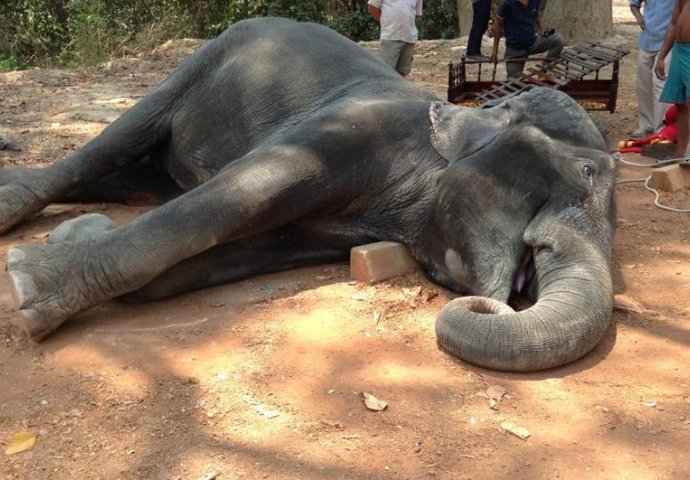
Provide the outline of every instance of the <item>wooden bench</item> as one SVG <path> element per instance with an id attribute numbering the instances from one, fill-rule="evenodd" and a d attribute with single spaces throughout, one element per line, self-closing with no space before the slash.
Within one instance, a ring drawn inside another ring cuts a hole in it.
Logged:
<path id="1" fill-rule="evenodd" d="M 587 110 L 615 112 L 618 90 L 619 61 L 630 51 L 608 47 L 592 42 L 585 42 L 564 50 L 557 60 L 549 61 L 542 57 L 532 57 L 512 60 L 525 61 L 527 64 L 521 76 L 516 79 L 501 81 L 497 80 L 497 63 L 486 61 L 469 59 L 463 56 L 460 63 L 449 63 L 448 92 L 448 101 L 452 103 L 477 106 L 517 92 L 529 85 L 537 85 L 561 90 L 576 100 Z"/>

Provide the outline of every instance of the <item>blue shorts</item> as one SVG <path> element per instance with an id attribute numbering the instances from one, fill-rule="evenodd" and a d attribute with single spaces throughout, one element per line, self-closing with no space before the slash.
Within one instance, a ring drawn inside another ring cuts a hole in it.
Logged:
<path id="1" fill-rule="evenodd" d="M 690 43 L 680 43 L 676 42 L 673 48 L 670 67 L 665 84 L 660 97 L 660 102 L 669 103 L 683 104 L 688 103 L 688 97 L 690 97 Z"/>

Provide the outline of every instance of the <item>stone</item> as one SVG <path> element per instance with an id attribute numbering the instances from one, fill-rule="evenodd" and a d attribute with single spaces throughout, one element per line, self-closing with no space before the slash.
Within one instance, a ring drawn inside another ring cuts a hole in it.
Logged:
<path id="1" fill-rule="evenodd" d="M 686 187 L 690 187 L 690 165 L 673 164 L 663 167 L 657 169 L 653 172 L 650 184 L 654 189 L 665 191 L 675 191 Z"/>
<path id="2" fill-rule="evenodd" d="M 350 258 L 350 269 L 351 277 L 355 280 L 367 283 L 374 283 L 407 273 L 418 268 L 416 261 L 412 258 L 407 248 L 402 243 L 384 241 L 352 248 Z"/>

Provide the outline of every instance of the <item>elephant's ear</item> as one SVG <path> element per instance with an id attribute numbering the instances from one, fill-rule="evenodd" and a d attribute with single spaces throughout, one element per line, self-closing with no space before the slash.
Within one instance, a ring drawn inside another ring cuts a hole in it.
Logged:
<path id="1" fill-rule="evenodd" d="M 586 111 L 574 100 L 563 92 L 551 88 L 534 87 L 524 90 L 505 101 L 511 108 L 514 113 L 514 117 L 522 123 L 531 125 L 538 128 L 551 138 L 557 139 L 576 146 L 606 150 L 606 144 L 602 134 Z"/>
<path id="2" fill-rule="evenodd" d="M 430 107 L 429 114 L 431 126 L 431 142 L 438 153 L 450 162 L 472 154 L 484 147 L 504 131 L 511 122 L 511 109 L 509 103 L 504 103 L 496 107 L 484 110 L 461 107 L 446 102 L 433 102 Z"/>

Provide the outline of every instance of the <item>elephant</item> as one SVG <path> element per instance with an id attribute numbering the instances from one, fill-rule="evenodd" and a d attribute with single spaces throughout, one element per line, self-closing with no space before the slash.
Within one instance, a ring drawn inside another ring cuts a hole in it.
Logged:
<path id="1" fill-rule="evenodd" d="M 598 129 L 581 107 L 561 91 L 532 87 L 485 108 L 460 107 L 446 102 L 400 75 L 360 46 L 324 26 L 278 18 L 239 21 L 195 52 L 168 78 L 81 148 L 41 170 L 17 167 L 0 172 L 0 225 L 3 233 L 55 201 L 114 202 L 141 191 L 160 200 L 157 206 L 119 227 L 100 213 L 77 217 L 58 226 L 45 243 L 19 245 L 8 250 L 7 269 L 17 311 L 17 323 L 38 342 L 76 314 L 108 300 L 151 301 L 239 279 L 300 266 L 346 261 L 352 247 L 377 241 L 402 242 L 432 281 L 463 296 L 448 302 L 437 319 L 437 341 L 441 349 L 469 363 L 488 368 L 512 371 L 533 371 L 562 365 L 584 356 L 598 344 L 610 326 L 612 314 L 611 246 L 616 213 L 614 204 L 615 164 Z M 531 306 L 515 311 L 505 303 L 518 292 L 531 298 Z"/>

